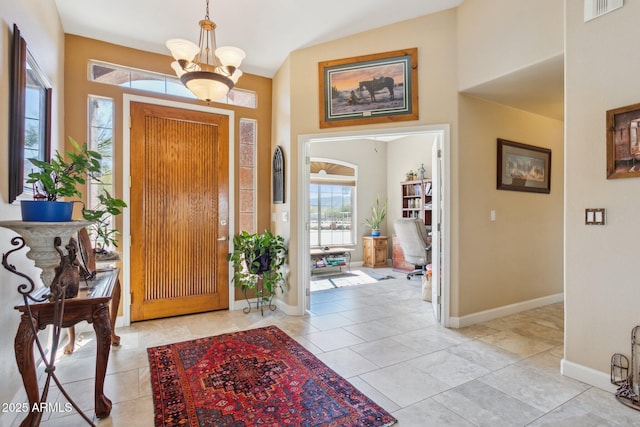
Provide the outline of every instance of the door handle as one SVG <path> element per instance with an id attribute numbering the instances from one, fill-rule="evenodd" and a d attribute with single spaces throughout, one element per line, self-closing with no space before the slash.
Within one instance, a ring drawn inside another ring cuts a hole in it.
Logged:
<path id="1" fill-rule="evenodd" d="M 217 238 L 217 241 L 224 241 L 228 240 L 228 237 L 224 236 L 226 237 L 221 237 Z"/>

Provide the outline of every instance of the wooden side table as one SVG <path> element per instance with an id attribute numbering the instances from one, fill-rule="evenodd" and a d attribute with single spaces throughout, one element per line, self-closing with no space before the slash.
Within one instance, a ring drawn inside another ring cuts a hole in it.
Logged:
<path id="1" fill-rule="evenodd" d="M 375 237 L 371 236 L 363 236 L 363 266 L 366 267 L 376 268 L 381 267 L 387 267 L 388 249 L 388 237 L 384 236 L 379 236 Z"/>
<path id="2" fill-rule="evenodd" d="M 65 301 L 61 327 L 68 328 L 84 320 L 92 323 L 96 334 L 97 347 L 95 384 L 94 391 L 95 413 L 98 418 L 105 418 L 110 414 L 112 403 L 104 394 L 104 383 L 112 338 L 112 320 L 109 312 L 111 302 L 117 308 L 120 296 L 119 268 L 97 271 L 95 279 L 91 280 L 87 289 L 82 287 L 85 283 L 81 281 L 81 288 L 77 297 Z M 29 407 L 33 408 L 40 398 L 33 351 L 35 338 L 30 323 L 34 325 L 36 330 L 43 330 L 46 326 L 54 323 L 54 302 L 29 303 L 30 317 L 23 302 L 14 308 L 22 313 L 21 319 L 16 336 L 14 348 L 18 367 L 29 401 Z M 31 426 L 37 414 L 31 411 L 20 426 Z M 33 292 L 32 296 L 37 299 L 48 292 L 49 288 L 44 287 Z"/>

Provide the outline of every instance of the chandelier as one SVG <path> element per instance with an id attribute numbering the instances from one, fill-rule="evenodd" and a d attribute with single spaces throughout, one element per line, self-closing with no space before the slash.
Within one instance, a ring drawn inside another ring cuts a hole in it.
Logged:
<path id="1" fill-rule="evenodd" d="M 237 47 L 227 46 L 216 48 L 215 28 L 216 24 L 209 19 L 209 0 L 206 0 L 206 14 L 204 19 L 199 21 L 200 33 L 198 45 L 190 41 L 182 39 L 173 39 L 167 40 L 166 45 L 175 60 L 171 65 L 182 82 L 198 99 L 208 102 L 222 99 L 234 86 L 243 73 L 239 68 L 240 64 L 245 57 L 245 52 Z"/>

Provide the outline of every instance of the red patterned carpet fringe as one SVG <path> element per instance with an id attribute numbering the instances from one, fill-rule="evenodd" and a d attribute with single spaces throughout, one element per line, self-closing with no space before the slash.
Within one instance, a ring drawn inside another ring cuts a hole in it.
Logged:
<path id="1" fill-rule="evenodd" d="M 266 327 L 150 348 L 148 350 L 155 414 L 155 426 L 206 426 L 227 427 L 280 426 L 367 426 L 390 426 L 397 420 L 368 398 L 277 327 Z"/>

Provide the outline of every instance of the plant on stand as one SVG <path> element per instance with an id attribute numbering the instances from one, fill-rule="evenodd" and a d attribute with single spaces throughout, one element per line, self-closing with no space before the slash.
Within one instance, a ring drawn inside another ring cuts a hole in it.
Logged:
<path id="1" fill-rule="evenodd" d="M 271 301 L 277 290 L 283 291 L 284 275 L 283 267 L 286 261 L 287 249 L 285 245 L 284 238 L 265 229 L 263 234 L 251 234 L 245 231 L 233 238 L 233 251 L 227 255 L 227 261 L 231 262 L 234 268 L 233 282 L 235 287 L 240 287 L 246 296 L 247 290 L 254 290 L 256 297 L 256 306 L 261 309 L 263 303 L 268 303 L 270 309 L 274 311 L 276 306 L 272 306 Z M 246 314 L 252 309 L 249 302 L 249 308 L 244 310 Z"/>
<path id="2" fill-rule="evenodd" d="M 371 216 L 367 218 L 365 218 L 364 222 L 371 230 L 371 236 L 380 236 L 380 229 L 382 223 L 386 216 L 387 210 L 387 203 L 386 199 L 382 205 L 381 205 L 379 196 L 377 196 L 375 205 L 372 209 Z"/>
<path id="3" fill-rule="evenodd" d="M 113 198 L 109 192 L 103 189 L 103 193 L 98 196 L 99 204 L 93 209 L 82 208 L 82 214 L 84 219 L 92 222 L 91 228 L 94 235 L 93 247 L 94 253 L 109 258 L 110 248 L 117 247 L 117 236 L 119 232 L 117 229 L 111 226 L 111 222 L 112 218 L 122 213 L 122 208 L 128 207 L 122 199 Z"/>
<path id="4" fill-rule="evenodd" d="M 57 150 L 49 162 L 33 158 L 29 161 L 40 170 L 29 173 L 27 182 L 33 185 L 34 201 L 25 200 L 21 202 L 23 221 L 47 221 L 51 222 L 70 221 L 73 209 L 73 201 L 60 201 L 59 198 L 83 197 L 77 185 L 85 185 L 88 178 L 95 178 L 100 174 L 101 168 L 100 160 L 102 155 L 89 149 L 86 143 L 81 146 L 72 138 L 68 138 L 75 151 L 66 151 L 67 161 Z M 41 216 L 46 213 L 52 213 L 54 216 Z M 64 211 L 58 212 L 58 208 Z"/>

